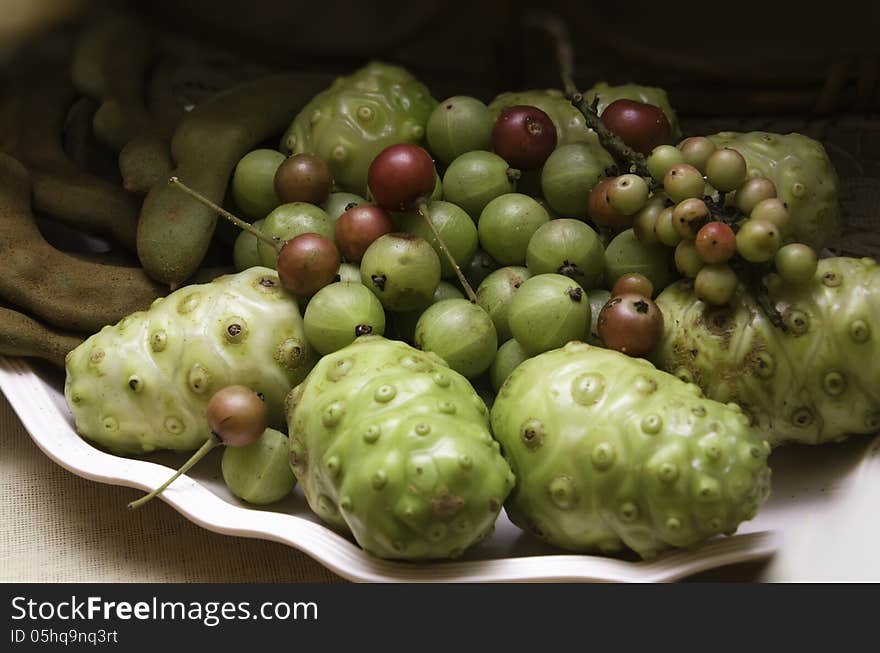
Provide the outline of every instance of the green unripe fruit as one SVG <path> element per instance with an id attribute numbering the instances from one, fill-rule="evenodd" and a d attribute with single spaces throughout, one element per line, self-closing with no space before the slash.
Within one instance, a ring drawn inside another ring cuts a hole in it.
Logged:
<path id="1" fill-rule="evenodd" d="M 600 282 L 605 264 L 604 251 L 598 236 L 592 228 L 578 220 L 565 218 L 550 221 L 539 228 L 532 237 L 528 246 L 526 259 L 529 270 L 533 275 L 551 273 L 561 274 L 571 277 L 584 289 L 590 289 Z"/>
<path id="2" fill-rule="evenodd" d="M 541 274 L 526 280 L 512 299 L 509 311 L 509 325 L 514 338 L 532 355 L 560 347 L 571 340 L 581 340 L 585 338 L 591 317 L 590 303 L 582 287 L 568 277 L 557 274 Z"/>
<path id="3" fill-rule="evenodd" d="M 476 98 L 465 96 L 454 96 L 438 104 L 428 119 L 426 127 L 426 138 L 430 152 L 442 163 L 448 164 L 462 154 L 477 150 L 489 150 L 493 121 L 486 105 Z"/>
<path id="4" fill-rule="evenodd" d="M 489 254 L 482 249 L 478 249 L 468 265 L 462 269 L 464 276 L 472 288 L 477 288 L 489 274 L 500 267 Z"/>
<path id="5" fill-rule="evenodd" d="M 706 164 L 706 174 L 708 183 L 719 191 L 726 192 L 736 190 L 745 182 L 747 174 L 747 164 L 745 158 L 736 150 L 728 148 L 723 148 L 715 151 L 708 158 Z"/>
<path id="6" fill-rule="evenodd" d="M 675 248 L 674 258 L 676 268 L 684 277 L 695 278 L 698 272 L 706 265 L 699 255 L 694 241 L 690 240 L 682 240 Z"/>
<path id="7" fill-rule="evenodd" d="M 675 225 L 673 215 L 674 212 L 672 207 L 668 207 L 661 210 L 657 217 L 654 227 L 654 233 L 659 243 L 668 247 L 674 247 L 683 239 Z"/>
<path id="8" fill-rule="evenodd" d="M 634 174 L 625 174 L 616 178 L 610 186 L 607 193 L 609 202 L 612 208 L 626 216 L 634 215 L 644 207 L 649 195 L 649 189 L 644 179 Z"/>
<path id="9" fill-rule="evenodd" d="M 454 204 L 444 201 L 433 201 L 427 206 L 430 218 L 457 264 L 461 267 L 466 266 L 474 256 L 478 246 L 478 237 L 477 228 L 472 220 L 464 210 Z M 399 218 L 399 230 L 412 233 L 429 242 L 439 257 L 442 277 L 447 278 L 455 277 L 455 270 L 442 250 L 431 229 L 417 209 L 413 209 L 401 214 Z"/>
<path id="10" fill-rule="evenodd" d="M 337 271 L 336 282 L 349 282 L 362 283 L 359 265 L 348 263 L 342 263 Z"/>
<path id="11" fill-rule="evenodd" d="M 812 280 L 816 273 L 818 266 L 818 258 L 816 252 L 808 246 L 800 243 L 794 243 L 781 247 L 775 256 L 774 262 L 777 271 L 785 282 L 796 285 L 804 284 Z"/>
<path id="12" fill-rule="evenodd" d="M 741 210 L 744 214 L 749 215 L 758 203 L 765 199 L 775 198 L 777 194 L 775 185 L 771 180 L 764 177 L 752 177 L 744 182 L 736 191 L 734 201 L 735 206 Z"/>
<path id="13" fill-rule="evenodd" d="M 514 296 L 523 283 L 533 275 L 526 267 L 506 267 L 495 271 L 488 275 L 478 287 L 476 293 L 478 303 L 490 316 L 494 324 L 499 342 L 503 343 L 512 337 L 508 319 L 510 304 Z"/>
<path id="14" fill-rule="evenodd" d="M 424 311 L 419 319 L 415 329 L 414 344 L 421 350 L 434 353 L 446 362 L 449 367 L 466 377 L 473 378 L 486 371 L 492 363 L 498 348 L 497 336 L 493 322 L 488 313 L 481 307 L 465 299 L 447 299 L 434 304 Z"/>
<path id="15" fill-rule="evenodd" d="M 306 337 L 311 345 L 322 355 L 336 351 L 350 344 L 358 337 L 364 335 L 383 335 L 385 330 L 385 315 L 382 305 L 373 293 L 360 282 L 340 282 L 329 284 L 318 291 L 310 300 L 304 313 L 304 328 Z"/>
<path id="16" fill-rule="evenodd" d="M 368 247 L 361 262 L 361 277 L 364 285 L 374 293 L 386 309 L 394 311 L 410 311 L 420 309 L 428 305 L 440 282 L 441 272 L 440 260 L 430 243 L 415 235 L 403 233 L 392 233 L 381 236 Z"/>
<path id="17" fill-rule="evenodd" d="M 695 240 L 697 234 L 699 230 L 710 218 L 710 212 L 704 201 L 696 198 L 689 198 L 676 205 L 673 209 L 673 224 L 682 239 L 691 241 Z"/>
<path id="18" fill-rule="evenodd" d="M 791 214 L 786 204 L 779 198 L 774 197 L 759 201 L 753 208 L 750 214 L 751 220 L 759 220 L 769 222 L 776 225 L 781 234 L 787 233 L 791 225 Z"/>
<path id="19" fill-rule="evenodd" d="M 614 162 L 610 155 L 603 149 L 597 145 L 585 143 L 574 143 L 559 147 L 551 153 L 544 165 L 541 176 L 541 184 L 543 195 L 553 210 L 565 217 L 577 217 L 586 216 L 590 192 L 595 185 L 606 176 L 605 172 Z"/>
<path id="20" fill-rule="evenodd" d="M 669 169 L 663 180 L 664 190 L 673 202 L 678 203 L 687 199 L 700 197 L 704 194 L 705 182 L 701 172 L 696 168 L 687 164 L 678 164 Z"/>
<path id="21" fill-rule="evenodd" d="M 489 202 L 480 215 L 478 225 L 479 241 L 482 247 L 501 265 L 522 265 L 526 260 L 526 251 L 530 240 L 539 227 L 551 221 L 549 215 L 542 205 L 527 195 L 516 193 L 509 193 L 496 198 Z"/>
<path id="22" fill-rule="evenodd" d="M 707 164 L 709 158 L 717 149 L 714 143 L 706 137 L 699 136 L 685 139 L 678 147 L 681 150 L 685 163 L 696 168 L 701 172 L 705 172 Z"/>
<path id="23" fill-rule="evenodd" d="M 490 368 L 490 381 L 495 393 L 499 391 L 504 382 L 516 368 L 520 364 L 529 358 L 529 355 L 519 342 L 514 339 L 510 339 L 501 345 Z"/>
<path id="24" fill-rule="evenodd" d="M 393 313 L 390 317 L 394 329 L 395 337 L 410 343 L 414 343 L 415 328 L 424 310 L 414 310 L 416 311 L 401 312 Z M 434 293 L 430 304 L 434 304 L 447 299 L 465 299 L 464 295 L 457 287 L 446 281 L 441 281 Z"/>
<path id="25" fill-rule="evenodd" d="M 245 269 L 261 265 L 258 247 L 258 240 L 251 232 L 241 230 L 236 238 L 233 249 L 233 262 L 236 270 L 240 272 Z M 253 223 L 254 227 L 261 230 L 265 220 L 259 220 Z"/>
<path id="26" fill-rule="evenodd" d="M 297 482 L 289 465 L 289 442 L 287 436 L 276 430 L 267 428 L 256 442 L 242 447 L 225 447 L 221 464 L 223 479 L 230 491 L 239 498 L 253 505 L 269 505 L 289 496 Z"/>
<path id="27" fill-rule="evenodd" d="M 231 184 L 232 196 L 236 205 L 245 216 L 251 220 L 264 218 L 281 203 L 274 189 L 274 177 L 277 170 L 286 157 L 278 151 L 267 149 L 259 149 L 250 152 L 243 157 L 236 166 L 233 175 Z"/>
<path id="28" fill-rule="evenodd" d="M 484 208 L 492 199 L 515 190 L 515 183 L 518 173 L 510 169 L 506 161 L 497 155 L 487 151 L 472 151 L 459 156 L 449 165 L 443 177 L 443 190 L 446 200 L 459 206 L 469 215 L 473 217 L 479 216 Z"/>
<path id="29" fill-rule="evenodd" d="M 670 252 L 666 247 L 650 245 L 641 242 L 636 238 L 632 229 L 628 229 L 615 237 L 605 250 L 605 282 L 608 287 L 613 287 L 620 276 L 629 273 L 637 273 L 641 274 L 649 279 L 658 293 L 676 278 L 670 265 Z"/>
<path id="30" fill-rule="evenodd" d="M 593 289 L 588 292 L 588 297 L 591 309 L 591 318 L 589 331 L 586 338 L 588 343 L 597 346 L 603 346 L 601 338 L 598 331 L 598 320 L 600 312 L 605 305 L 611 298 L 611 294 L 608 290 L 602 289 Z"/>
<path id="31" fill-rule="evenodd" d="M 661 183 L 666 174 L 672 166 L 685 162 L 683 153 L 677 147 L 670 145 L 660 145 L 654 149 L 648 157 L 646 162 L 650 173 L 652 177 L 656 182 Z"/>
<path id="32" fill-rule="evenodd" d="M 633 231 L 640 242 L 650 245 L 655 245 L 659 243 L 655 230 L 658 217 L 665 207 L 666 198 L 663 194 L 653 196 L 649 199 L 643 208 L 636 214 L 633 224 Z"/>
<path id="33" fill-rule="evenodd" d="M 436 303 L 448 299 L 464 299 L 465 297 L 461 290 L 452 284 L 446 281 L 441 281 L 434 293 L 432 299 L 432 303 Z"/>
<path id="34" fill-rule="evenodd" d="M 322 207 L 328 215 L 331 221 L 335 222 L 344 212 L 353 207 L 369 203 L 366 199 L 356 194 L 344 192 L 336 192 L 330 194 L 327 199 L 323 204 Z"/>
<path id="35" fill-rule="evenodd" d="M 721 306 L 729 303 L 733 297 L 739 282 L 735 273 L 729 265 L 721 264 L 705 265 L 696 274 L 694 282 L 694 290 L 697 297 L 708 304 L 716 306 Z"/>
<path id="36" fill-rule="evenodd" d="M 750 219 L 741 226 L 736 236 L 737 248 L 738 253 L 746 260 L 753 263 L 760 263 L 768 261 L 773 258 L 779 249 L 781 244 L 780 230 L 774 223 L 765 220 Z"/>
<path id="37" fill-rule="evenodd" d="M 299 202 L 280 205 L 267 216 L 263 224 L 262 230 L 265 235 L 276 238 L 283 242 L 293 239 L 300 235 L 307 233 L 315 233 L 334 242 L 334 235 L 333 224 L 326 212 L 315 205 Z M 262 266 L 277 268 L 278 253 L 275 248 L 264 242 L 259 241 L 257 246 Z"/>

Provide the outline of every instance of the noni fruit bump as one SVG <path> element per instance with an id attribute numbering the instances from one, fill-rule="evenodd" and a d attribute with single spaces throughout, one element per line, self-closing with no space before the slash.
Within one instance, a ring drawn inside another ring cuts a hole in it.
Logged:
<path id="1" fill-rule="evenodd" d="M 377 557 L 401 559 L 455 558 L 476 542 L 492 534 L 498 513 L 515 480 L 490 432 L 487 407 L 464 377 L 450 369 L 438 356 L 380 336 L 363 336 L 347 347 L 322 358 L 303 383 L 290 392 L 287 411 L 291 446 L 291 466 L 313 511 L 326 522 L 352 534 L 360 546 Z"/>
<path id="2" fill-rule="evenodd" d="M 741 522 L 752 518 L 768 494 L 770 474 L 766 461 L 770 448 L 748 424 L 748 418 L 734 405 L 726 405 L 704 398 L 699 388 L 656 369 L 648 362 L 577 341 L 522 362 L 504 382 L 491 411 L 491 424 L 518 481 L 505 507 L 512 522 L 548 542 L 571 551 L 615 553 L 627 546 L 646 559 L 667 548 L 692 546 L 719 533 L 733 533 Z"/>
<path id="3" fill-rule="evenodd" d="M 378 62 L 372 62 L 350 75 L 338 78 L 329 88 L 315 96 L 298 114 L 282 138 L 280 150 L 293 154 L 308 153 L 319 155 L 330 167 L 336 184 L 343 190 L 364 195 L 367 191 L 367 174 L 371 161 L 386 147 L 401 142 L 422 143 L 427 121 L 437 103 L 426 87 L 403 68 Z"/>
<path id="4" fill-rule="evenodd" d="M 653 358 L 659 367 L 700 386 L 710 398 L 739 404 L 762 435 L 775 445 L 785 442 L 817 444 L 844 439 L 850 434 L 868 434 L 880 431 L 880 299 L 880 267 L 874 259 L 836 258 L 821 259 L 812 281 L 796 285 L 785 284 L 777 274 L 766 277 L 770 300 L 782 317 L 782 326 L 774 326 L 751 294 L 740 288 L 729 305 L 714 308 L 695 298 L 692 281 L 680 281 L 664 290 L 656 300 L 665 317 L 665 334 Z"/>
<path id="5" fill-rule="evenodd" d="M 140 454 L 162 449 L 189 451 L 198 448 L 211 436 L 206 416 L 208 403 L 216 390 L 238 383 L 262 394 L 267 406 L 270 426 L 281 427 L 284 423 L 284 400 L 290 389 L 305 377 L 316 358 L 303 333 L 303 323 L 296 300 L 282 288 L 276 272 L 264 267 L 253 267 L 234 275 L 226 275 L 206 284 L 186 286 L 154 302 L 149 310 L 131 314 L 114 326 L 107 326 L 67 355 L 65 395 L 80 435 L 117 454 Z"/>

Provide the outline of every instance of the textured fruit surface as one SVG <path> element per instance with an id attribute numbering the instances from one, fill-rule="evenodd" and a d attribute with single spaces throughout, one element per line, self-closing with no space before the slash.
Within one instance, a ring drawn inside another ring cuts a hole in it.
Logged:
<path id="1" fill-rule="evenodd" d="M 805 284 L 787 285 L 777 277 L 768 287 L 772 304 L 780 311 L 786 330 L 774 327 L 752 297 L 739 289 L 728 306 L 714 308 L 696 299 L 692 284 L 683 281 L 669 287 L 656 299 L 665 317 L 665 335 L 654 357 L 659 367 L 699 385 L 710 398 L 740 404 L 762 435 L 775 445 L 789 441 L 816 444 L 844 439 L 848 434 L 868 434 L 880 431 L 880 332 L 880 266 L 871 259 L 839 258 L 822 259 L 812 280 Z"/>
<path id="2" fill-rule="evenodd" d="M 614 163 L 610 155 L 597 144 L 587 143 L 577 143 L 558 147 L 548 158 L 541 171 L 541 186 L 544 197 L 552 209 L 563 217 L 582 218 L 586 215 L 589 202 L 590 191 L 596 186 L 605 175 L 606 170 Z"/>
<path id="3" fill-rule="evenodd" d="M 290 393 L 287 404 L 291 448 L 290 463 L 311 508 L 326 522 L 352 533 L 358 544 L 371 553 L 382 558 L 419 559 L 458 557 L 468 547 L 492 533 L 497 515 L 515 480 L 490 433 L 486 406 L 465 378 L 450 369 L 436 356 L 378 336 L 365 336 L 344 349 L 322 358 L 305 381 Z"/>
<path id="4" fill-rule="evenodd" d="M 789 240 L 805 243 L 818 250 L 827 245 L 840 229 L 840 210 L 838 202 L 838 180 L 837 175 L 822 145 L 809 137 L 795 133 L 784 135 L 765 132 L 721 132 L 708 138 L 718 147 L 727 147 L 738 151 L 746 159 L 749 177 L 759 176 L 768 178 L 774 183 L 779 197 L 788 205 L 792 220 Z"/>
<path id="5" fill-rule="evenodd" d="M 364 195 L 367 190 L 367 174 L 370 163 L 385 147 L 402 142 L 420 143 L 423 139 L 428 118 L 436 105 L 427 88 L 403 68 L 378 62 L 372 62 L 351 75 L 338 78 L 329 88 L 315 96 L 296 117 L 282 139 L 280 150 L 293 154 L 308 153 L 319 155 L 328 165 L 338 186 L 343 190 Z"/>
<path id="6" fill-rule="evenodd" d="M 739 410 L 704 398 L 696 386 L 682 382 L 645 361 L 582 343 L 572 343 L 522 362 L 502 386 L 491 411 L 492 427 L 518 480 L 505 508 L 514 523 L 550 543 L 572 551 L 614 553 L 626 546 L 647 559 L 668 548 L 691 546 L 720 533 L 733 533 L 741 522 L 752 518 L 768 493 L 770 474 L 766 461 L 769 449 Z"/>
<path id="7" fill-rule="evenodd" d="M 65 395 L 79 434 L 117 454 L 139 454 L 161 449 L 188 451 L 198 448 L 210 436 L 206 413 L 210 397 L 221 388 L 238 383 L 264 395 L 270 426 L 280 427 L 283 423 L 283 401 L 290 388 L 304 378 L 315 359 L 303 333 L 303 324 L 296 301 L 282 289 L 276 272 L 262 267 L 252 267 L 238 274 L 223 276 L 208 284 L 188 286 L 155 301 L 148 311 L 135 313 L 89 338 L 68 356 Z"/>

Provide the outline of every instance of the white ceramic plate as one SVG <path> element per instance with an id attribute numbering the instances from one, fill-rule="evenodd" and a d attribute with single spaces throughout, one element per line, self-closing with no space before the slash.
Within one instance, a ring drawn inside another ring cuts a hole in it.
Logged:
<path id="1" fill-rule="evenodd" d="M 779 547 L 779 534 L 801 522 L 839 496 L 859 465 L 871 441 L 867 438 L 855 438 L 846 444 L 819 448 L 787 447 L 772 453 L 773 492 L 756 519 L 743 525 L 737 535 L 714 539 L 698 547 L 667 553 L 650 562 L 561 553 L 517 529 L 502 512 L 494 537 L 470 550 L 461 561 L 417 564 L 383 561 L 363 552 L 351 540 L 325 527 L 311 514 L 300 492 L 266 510 L 247 507 L 228 492 L 220 476 L 218 456 L 197 466 L 189 476 L 180 478 L 161 495 L 164 500 L 193 522 L 215 532 L 277 541 L 301 550 L 341 576 L 354 581 L 381 582 L 499 582 L 578 581 L 643 582 L 672 581 L 709 568 L 769 557 Z M 63 397 L 63 375 L 20 359 L 0 357 L 0 387 L 38 446 L 57 463 L 79 476 L 105 483 L 149 490 L 164 482 L 184 457 L 161 453 L 141 459 L 120 458 L 93 447 L 77 435 Z"/>

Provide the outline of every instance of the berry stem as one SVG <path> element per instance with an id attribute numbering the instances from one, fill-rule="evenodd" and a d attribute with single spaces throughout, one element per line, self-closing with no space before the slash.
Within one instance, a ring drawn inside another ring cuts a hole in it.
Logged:
<path id="1" fill-rule="evenodd" d="M 751 294 L 772 325 L 784 332 L 789 331 L 781 314 L 771 299 L 768 288 L 764 280 L 766 275 L 770 270 L 769 266 L 755 266 L 736 256 L 729 264 Z"/>
<path id="2" fill-rule="evenodd" d="M 418 211 L 429 227 L 438 243 L 445 256 L 453 268 L 469 299 L 474 305 L 478 302 L 474 291 L 468 282 L 454 258 L 449 251 L 442 237 L 431 219 L 427 202 L 421 200 L 418 204 Z"/>
<path id="3" fill-rule="evenodd" d="M 578 91 L 573 79 L 574 62 L 574 52 L 568 31 L 564 23 L 557 15 L 536 13 L 528 16 L 526 20 L 527 24 L 545 30 L 555 41 L 557 59 L 566 97 L 582 114 L 588 127 L 596 133 L 601 144 L 624 169 L 651 180 L 651 176 L 644 155 L 628 146 L 616 135 L 603 124 L 597 110 L 598 96 L 591 106 L 583 95 Z"/>
<path id="4" fill-rule="evenodd" d="M 137 500 L 131 502 L 126 506 L 132 510 L 139 508 L 160 494 L 175 480 L 180 476 L 184 474 L 194 465 L 212 450 L 221 443 L 218 437 L 213 434 L 184 464 L 174 475 L 161 485 L 146 495 Z"/>
<path id="5" fill-rule="evenodd" d="M 253 235 L 265 243 L 275 248 L 276 252 L 280 252 L 283 244 L 279 239 L 268 236 L 252 225 L 242 220 L 213 202 L 203 195 L 186 185 L 177 176 L 172 176 L 169 180 L 169 184 L 175 186 L 195 199 L 204 205 L 214 210 L 236 226 L 245 231 Z"/>

